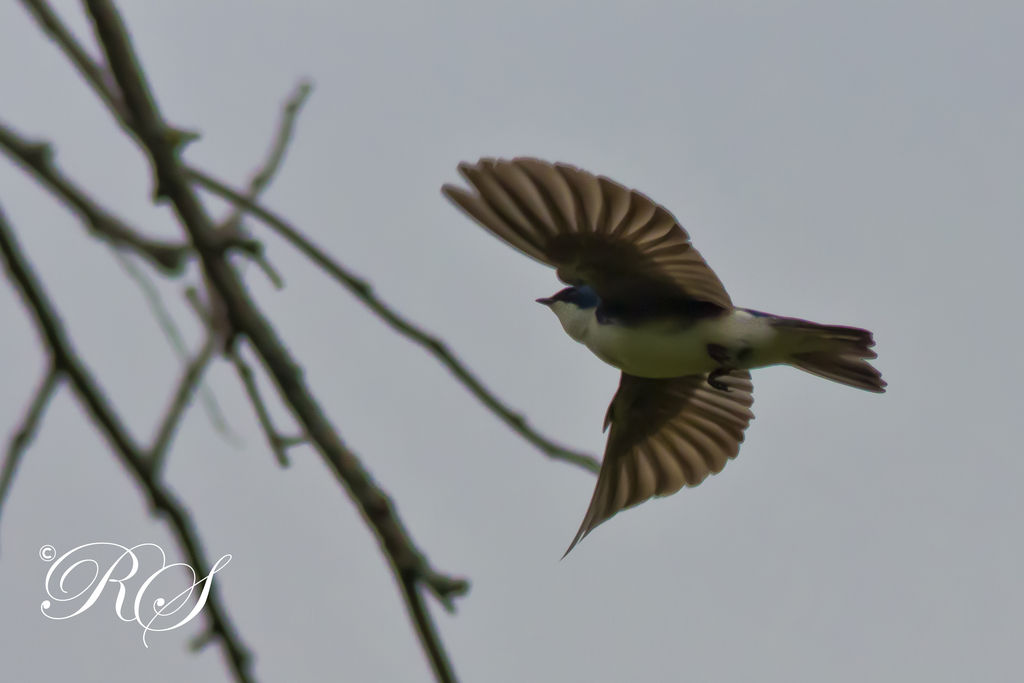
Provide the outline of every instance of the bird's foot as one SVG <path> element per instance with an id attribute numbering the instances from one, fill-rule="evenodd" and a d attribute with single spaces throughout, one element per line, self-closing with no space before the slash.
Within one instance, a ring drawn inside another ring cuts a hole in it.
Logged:
<path id="1" fill-rule="evenodd" d="M 708 374 L 707 381 L 710 386 L 724 392 L 729 392 L 730 388 L 723 382 L 719 378 L 726 375 L 730 372 L 731 368 L 717 368 Z"/>
<path id="2" fill-rule="evenodd" d="M 723 365 L 709 373 L 707 381 L 710 386 L 724 392 L 729 392 L 729 387 L 718 378 L 728 374 L 733 369 L 725 364 L 730 362 L 730 355 L 728 349 L 720 344 L 707 344 L 707 353 L 712 360 Z"/>

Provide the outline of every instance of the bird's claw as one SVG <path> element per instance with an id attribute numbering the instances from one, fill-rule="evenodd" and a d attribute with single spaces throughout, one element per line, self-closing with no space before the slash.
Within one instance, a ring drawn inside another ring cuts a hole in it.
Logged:
<path id="1" fill-rule="evenodd" d="M 726 375 L 730 372 L 730 368 L 717 368 L 710 373 L 707 378 L 707 381 L 710 386 L 724 392 L 730 392 L 730 387 L 723 382 L 718 378 Z"/>

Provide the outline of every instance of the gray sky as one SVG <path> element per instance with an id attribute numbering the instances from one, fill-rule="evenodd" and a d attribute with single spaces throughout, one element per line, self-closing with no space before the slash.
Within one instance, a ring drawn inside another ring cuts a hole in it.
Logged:
<path id="1" fill-rule="evenodd" d="M 171 122 L 203 133 L 186 158 L 240 186 L 263 156 L 284 98 L 302 76 L 316 81 L 287 162 L 265 200 L 375 286 L 384 298 L 447 340 L 486 381 L 547 434 L 598 455 L 604 447 L 600 424 L 618 375 L 565 336 L 552 314 L 532 302 L 560 287 L 552 273 L 505 247 L 450 207 L 438 193 L 460 160 L 526 154 L 570 162 L 638 188 L 674 212 L 740 306 L 873 329 L 889 393 L 878 397 L 780 367 L 754 372 L 756 416 L 737 461 L 698 488 L 619 514 L 559 562 L 587 507 L 594 476 L 544 458 L 476 403 L 431 357 L 394 335 L 337 286 L 257 225 L 288 288 L 278 293 L 251 267 L 246 281 L 287 341 L 342 435 L 394 498 L 414 537 L 437 567 L 474 581 L 454 617 L 434 611 L 459 675 L 468 681 L 792 681 L 1020 680 L 1024 606 L 1019 412 L 1024 328 L 1020 312 L 1024 157 L 1024 7 L 1018 3 L 588 2 L 213 3 L 194 1 L 120 3 L 160 102 Z M 276 466 L 230 366 L 217 364 L 207 379 L 244 447 L 226 445 L 197 405 L 174 442 L 168 480 L 196 514 L 209 555 L 235 557 L 217 580 L 263 681 L 424 681 L 430 673 L 375 541 L 314 451 L 297 448 L 288 471 Z M 0 526 L 0 656 L 7 681 L 226 680 L 220 649 L 186 652 L 200 622 L 141 641 L 141 629 L 116 619 L 109 598 L 69 622 L 43 618 L 43 543 L 62 549 L 93 541 L 160 542 L 176 561 L 178 550 L 67 391 L 61 391 L 23 464 Z M 0 200 L 86 359 L 139 439 L 148 440 L 180 370 L 141 296 L 117 265 L 45 191 L 2 159 Z M 16 2 L 0 4 L 1 117 L 27 134 L 53 140 L 61 164 L 92 192 L 153 235 L 180 236 L 167 210 L 150 205 L 148 164 Z M 11 286 L 0 287 L 0 431 L 10 434 L 45 366 L 36 333 Z M 196 273 L 164 289 L 194 349 L 202 339 L 180 294 Z M 78 3 L 58 2 L 64 17 L 92 43 Z"/>

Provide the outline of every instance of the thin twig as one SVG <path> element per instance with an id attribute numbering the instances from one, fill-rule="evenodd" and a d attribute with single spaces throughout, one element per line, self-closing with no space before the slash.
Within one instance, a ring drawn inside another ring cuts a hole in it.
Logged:
<path id="1" fill-rule="evenodd" d="M 127 131 L 131 134 L 130 114 L 124 105 L 111 75 L 103 66 L 90 56 L 51 8 L 48 3 L 42 0 L 22 0 L 22 3 L 33 16 L 44 31 L 65 53 L 84 79 L 94 90 L 115 117 Z"/>
<path id="2" fill-rule="evenodd" d="M 176 392 L 160 426 L 153 443 L 148 452 L 148 459 L 152 470 L 157 474 L 161 471 L 173 435 L 179 425 L 183 415 L 201 381 L 202 376 L 217 348 L 217 338 L 212 334 L 208 334 L 202 349 L 188 365 L 178 385 Z"/>
<path id="3" fill-rule="evenodd" d="M 147 274 L 135 264 L 132 256 L 115 250 L 113 254 L 127 274 L 135 281 L 175 354 L 185 368 L 190 361 L 189 353 L 182 334 L 164 302 L 160 292 Z M 212 427 L 230 444 L 238 446 L 240 440 L 231 430 L 213 393 L 206 384 L 201 384 L 199 388 L 201 400 Z"/>
<path id="4" fill-rule="evenodd" d="M 132 254 L 138 254 L 168 274 L 179 274 L 192 253 L 189 246 L 149 239 L 101 206 L 82 189 L 60 171 L 53 161 L 52 151 L 48 143 L 31 142 L 0 122 L 0 147 L 64 203 L 74 210 L 92 234 L 107 242 L 117 260 L 140 288 L 163 331 L 177 354 L 184 360 L 187 356 L 181 336 L 155 288 L 131 259 Z M 231 434 L 213 396 L 204 387 L 203 400 L 206 411 L 215 429 L 231 441 Z"/>
<path id="5" fill-rule="evenodd" d="M 286 450 L 291 445 L 295 443 L 294 438 L 282 436 L 274 426 L 268 410 L 260 394 L 251 368 L 246 361 L 242 358 L 240 350 L 236 347 L 230 352 L 230 357 L 257 415 L 258 421 L 270 447 L 281 466 L 287 467 L 290 463 Z"/>
<path id="6" fill-rule="evenodd" d="M 417 628 L 416 629 L 421 641 L 421 645 L 427 654 L 436 678 L 440 683 L 453 683 L 457 680 L 450 662 L 446 656 L 431 615 L 419 591 L 419 586 L 413 577 L 401 579 L 402 592 L 408 609 Z"/>
<path id="7" fill-rule="evenodd" d="M 161 329 L 175 353 L 181 361 L 188 362 L 188 350 L 182 334 L 156 286 L 146 272 L 140 269 L 132 259 L 130 255 L 115 251 L 114 256 L 130 278 L 134 280 L 155 317 Z"/>
<path id="8" fill-rule="evenodd" d="M 22 3 L 37 22 L 42 30 L 56 43 L 106 106 L 115 120 L 128 135 L 140 143 L 139 135 L 130 111 L 125 105 L 118 86 L 109 69 L 103 64 L 92 57 L 89 53 L 78 41 L 45 0 L 22 0 Z M 198 134 L 192 131 L 168 127 L 166 134 L 168 142 L 180 148 L 198 138 Z"/>
<path id="9" fill-rule="evenodd" d="M 509 407 L 481 382 L 472 371 L 462 363 L 441 339 L 426 332 L 380 299 L 367 282 L 352 274 L 278 214 L 250 200 L 244 195 L 204 172 L 190 167 L 189 176 L 206 189 L 238 205 L 262 221 L 347 289 L 394 330 L 428 351 L 450 371 L 480 402 L 521 436 L 550 458 L 574 464 L 595 473 L 600 469 L 600 462 L 588 454 L 569 449 L 540 434 L 526 420 L 524 416 Z"/>
<path id="10" fill-rule="evenodd" d="M 282 166 L 288 148 L 293 138 L 298 115 L 303 105 L 312 91 L 312 85 L 307 81 L 301 81 L 286 101 L 282 109 L 281 116 L 266 159 L 252 175 L 248 185 L 246 196 L 255 201 L 268 186 Z M 283 280 L 262 252 L 252 257 L 276 289 L 283 289 Z M 232 203 L 230 213 L 219 225 L 217 229 L 222 232 L 241 230 L 241 222 L 244 212 L 237 204 Z"/>
<path id="11" fill-rule="evenodd" d="M 208 562 L 189 511 L 160 480 L 100 387 L 75 351 L 58 315 L 16 242 L 14 234 L 0 207 L 0 251 L 9 277 L 15 284 L 51 352 L 54 362 L 68 379 L 77 397 L 94 422 L 100 427 L 124 467 L 134 476 L 139 487 L 147 494 L 152 510 L 167 517 L 172 531 L 192 566 L 201 575 L 207 575 L 212 565 Z M 224 608 L 217 583 L 211 581 L 205 612 L 210 620 L 210 628 L 218 634 L 237 681 L 245 683 L 253 681 L 250 671 L 251 657 Z"/>
<path id="12" fill-rule="evenodd" d="M 154 169 L 157 198 L 169 199 L 199 253 L 206 276 L 226 305 L 233 330 L 249 339 L 287 404 L 375 532 L 397 580 L 413 576 L 417 582 L 430 582 L 433 571 L 424 555 L 416 546 L 398 516 L 388 496 L 378 487 L 355 454 L 347 448 L 307 385 L 301 371 L 275 330 L 250 298 L 247 290 L 217 244 L 217 234 L 213 222 L 192 187 L 192 183 L 179 157 L 180 148 L 168 143 L 167 127 L 155 103 L 120 15 L 110 0 L 84 0 L 94 28 Z M 448 594 L 469 589 L 466 582 L 453 581 Z"/>
<path id="13" fill-rule="evenodd" d="M 100 205 L 61 171 L 55 163 L 53 150 L 48 143 L 28 140 L 0 121 L 0 147 L 7 156 L 26 170 L 47 189 L 77 214 L 92 234 L 119 249 L 129 249 L 141 255 L 165 273 L 174 275 L 181 274 L 192 252 L 187 244 L 173 243 L 149 238 Z"/>
<path id="14" fill-rule="evenodd" d="M 297 119 L 302 107 L 312 92 L 312 83 L 302 80 L 296 87 L 294 92 L 287 98 L 281 112 L 279 123 L 271 144 L 267 157 L 255 173 L 251 176 L 245 196 L 255 202 L 270 183 L 281 167 L 288 148 L 293 138 Z M 237 203 L 231 202 L 232 208 L 230 215 L 220 224 L 220 230 L 233 230 L 238 226 L 245 211 Z"/>
<path id="15" fill-rule="evenodd" d="M 17 429 L 9 442 L 0 475 L 0 514 L 11 489 L 16 472 L 23 456 L 34 437 L 49 402 L 56 392 L 61 375 L 58 364 L 51 363 L 43 380 L 38 387 Z"/>

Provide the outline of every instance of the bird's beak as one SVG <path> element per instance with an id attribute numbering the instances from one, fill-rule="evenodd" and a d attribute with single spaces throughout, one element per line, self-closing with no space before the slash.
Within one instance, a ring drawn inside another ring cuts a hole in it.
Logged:
<path id="1" fill-rule="evenodd" d="M 543 297 L 535 300 L 536 302 L 544 305 L 549 306 L 553 303 L 553 297 Z"/>

